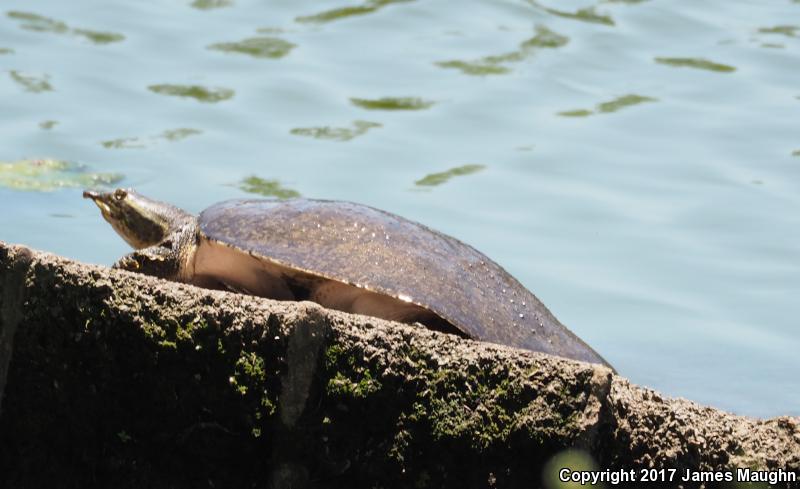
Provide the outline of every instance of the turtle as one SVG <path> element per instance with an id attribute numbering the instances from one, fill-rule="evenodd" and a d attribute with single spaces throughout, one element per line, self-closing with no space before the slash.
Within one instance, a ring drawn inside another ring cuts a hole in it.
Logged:
<path id="1" fill-rule="evenodd" d="M 327 308 L 412 324 L 469 338 L 612 367 L 580 338 L 559 322 L 541 301 L 499 265 L 469 245 L 426 226 L 385 211 L 352 202 L 298 198 L 229 200 L 212 205 L 196 216 L 170 204 L 147 197 L 131 189 L 118 189 L 108 192 L 84 191 L 83 196 L 94 201 L 105 219 L 134 250 L 117 261 L 113 267 L 207 288 L 226 290 L 278 300 L 313 301 Z"/>

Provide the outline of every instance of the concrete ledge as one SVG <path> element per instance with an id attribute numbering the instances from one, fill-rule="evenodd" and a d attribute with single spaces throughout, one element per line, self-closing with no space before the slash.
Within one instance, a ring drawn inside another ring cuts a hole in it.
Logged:
<path id="1" fill-rule="evenodd" d="M 685 470 L 722 471 L 747 468 L 800 478 L 800 419 L 785 417 L 763 420 L 740 417 L 638 387 L 602 367 L 467 340 L 410 326 L 327 310 L 311 303 L 286 303 L 202 289 L 72 261 L 0 242 L 0 487 L 196 488 L 201 487 L 415 487 L 420 488 L 553 487 L 554 471 L 566 464 L 591 464 L 602 470 L 679 469 L 672 487 L 676 487 Z M 774 487 L 800 487 L 800 483 L 777 481 Z M 681 487 L 716 487 L 692 480 Z"/>

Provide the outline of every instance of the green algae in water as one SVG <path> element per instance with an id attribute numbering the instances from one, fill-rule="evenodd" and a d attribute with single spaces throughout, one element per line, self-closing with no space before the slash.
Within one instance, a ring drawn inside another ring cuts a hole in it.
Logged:
<path id="1" fill-rule="evenodd" d="M 758 32 L 764 34 L 778 34 L 783 35 L 789 37 L 797 37 L 798 31 L 800 30 L 800 26 L 788 25 L 781 25 L 768 28 L 759 28 Z"/>
<path id="2" fill-rule="evenodd" d="M 20 27 L 24 29 L 39 32 L 62 33 L 68 33 L 70 30 L 66 23 L 33 13 L 17 11 L 9 11 L 6 15 L 10 18 L 20 21 Z"/>
<path id="3" fill-rule="evenodd" d="M 458 69 L 464 74 L 477 76 L 496 75 L 509 73 L 511 70 L 507 67 L 490 62 L 481 60 L 475 61 L 450 60 L 435 63 L 438 67 L 447 68 Z"/>
<path id="4" fill-rule="evenodd" d="M 60 34 L 70 34 L 83 37 L 96 44 L 106 44 L 123 41 L 126 37 L 118 33 L 78 28 L 70 28 L 66 23 L 40 15 L 28 12 L 15 11 L 11 11 L 6 14 L 10 18 L 20 21 L 20 27 L 24 29 L 39 32 L 46 32 Z"/>
<path id="5" fill-rule="evenodd" d="M 347 6 L 324 11 L 317 14 L 296 17 L 295 21 L 301 23 L 322 23 L 373 13 L 388 5 L 399 3 L 407 3 L 415 0 L 371 0 L 362 5 Z"/>
<path id="6" fill-rule="evenodd" d="M 232 98 L 235 94 L 234 90 L 226 88 L 210 88 L 199 85 L 160 84 L 148 86 L 148 89 L 155 93 L 172 96 L 191 98 L 204 103 L 215 103 Z"/>
<path id="7" fill-rule="evenodd" d="M 565 117 L 585 117 L 589 116 L 593 114 L 593 110 L 583 109 L 572 110 L 559 112 L 556 114 Z"/>
<path id="8" fill-rule="evenodd" d="M 53 87 L 49 82 L 49 75 L 46 74 L 39 76 L 25 74 L 15 70 L 11 70 L 9 73 L 11 79 L 21 86 L 27 91 L 35 93 L 39 93 L 49 91 L 53 91 Z"/>
<path id="9" fill-rule="evenodd" d="M 86 166 L 64 161 L 52 159 L 30 159 L 11 162 L 0 162 L 0 186 L 25 191 L 39 191 L 43 192 L 56 190 L 62 188 L 80 188 L 112 185 L 122 180 L 124 176 L 114 173 L 100 173 L 90 172 Z"/>
<path id="10" fill-rule="evenodd" d="M 146 148 L 146 144 L 139 138 L 133 137 L 127 138 L 120 138 L 112 140 L 102 141 L 101 144 L 104 148 L 111 149 L 141 149 Z"/>
<path id="11" fill-rule="evenodd" d="M 270 179 L 265 179 L 252 175 L 242 180 L 237 186 L 242 191 L 269 197 L 275 197 L 279 199 L 286 199 L 300 197 L 300 193 L 294 190 L 283 187 L 278 180 Z"/>
<path id="12" fill-rule="evenodd" d="M 208 49 L 231 53 L 238 53 L 260 58 L 280 58 L 285 56 L 297 45 L 279 38 L 271 37 L 254 37 L 235 42 L 218 43 L 208 46 Z"/>
<path id="13" fill-rule="evenodd" d="M 331 127 L 327 126 L 302 128 L 294 128 L 290 130 L 290 134 L 315 138 L 317 139 L 343 141 L 348 141 L 356 137 L 365 134 L 369 129 L 382 127 L 381 123 L 358 120 L 353 123 L 353 128 L 341 127 Z"/>
<path id="14" fill-rule="evenodd" d="M 285 32 L 287 31 L 279 27 L 261 27 L 256 30 L 256 32 L 264 34 L 280 34 Z"/>
<path id="15" fill-rule="evenodd" d="M 444 61 L 435 63 L 438 67 L 457 69 L 468 75 L 479 76 L 507 74 L 511 69 L 502 65 L 505 63 L 520 62 L 532 56 L 538 49 L 547 48 L 560 48 L 569 42 L 569 38 L 544 27 L 537 26 L 535 36 L 522 42 L 517 50 L 499 55 L 489 55 L 474 61 L 454 60 Z"/>
<path id="16" fill-rule="evenodd" d="M 117 33 L 82 29 L 74 29 L 73 34 L 79 35 L 84 37 L 96 44 L 108 44 L 121 41 L 126 38 L 122 35 Z"/>
<path id="17" fill-rule="evenodd" d="M 229 7 L 234 4 L 233 0 L 196 0 L 189 5 L 196 9 L 203 10 L 207 10 L 219 8 Z"/>
<path id="18" fill-rule="evenodd" d="M 349 98 L 354 105 L 369 110 L 423 110 L 429 108 L 436 103 L 432 101 L 429 101 L 414 97 L 386 97 L 378 99 Z"/>
<path id="19" fill-rule="evenodd" d="M 543 6 L 534 0 L 528 0 L 528 3 L 543 10 L 548 13 L 559 17 L 571 19 L 589 23 L 615 26 L 614 20 L 608 15 L 596 13 L 595 7 L 588 7 L 580 9 L 574 12 L 568 12 Z"/>
<path id="20" fill-rule="evenodd" d="M 565 45 L 569 42 L 569 38 L 542 26 L 537 26 L 535 36 L 521 43 L 520 47 L 522 51 L 526 51 L 532 48 L 548 48 L 553 49 L 561 47 Z"/>
<path id="21" fill-rule="evenodd" d="M 586 117 L 598 113 L 613 113 L 625 108 L 644 103 L 657 101 L 656 98 L 634 94 L 627 94 L 606 102 L 599 103 L 596 107 L 596 111 L 585 109 L 579 109 L 559 112 L 557 115 L 567 117 Z"/>
<path id="22" fill-rule="evenodd" d="M 14 50 L 10 48 L 0 48 L 0 55 L 13 54 L 14 52 Z"/>
<path id="23" fill-rule="evenodd" d="M 612 113 L 624 108 L 644 103 L 657 101 L 656 98 L 634 94 L 628 94 L 606 102 L 604 102 L 597 105 L 597 111 L 603 113 Z"/>
<path id="24" fill-rule="evenodd" d="M 39 123 L 39 127 L 44 130 L 50 130 L 54 128 L 58 123 L 58 121 L 54 120 L 46 120 Z"/>
<path id="25" fill-rule="evenodd" d="M 800 149 L 796 150 L 795 149 L 792 153 L 792 156 L 796 157 L 800 157 Z"/>
<path id="26" fill-rule="evenodd" d="M 190 128 L 179 128 L 167 130 L 158 135 L 142 138 L 136 137 L 120 138 L 101 142 L 102 146 L 109 149 L 141 149 L 157 143 L 161 141 L 179 141 L 194 135 L 202 134 L 202 130 Z"/>
<path id="27" fill-rule="evenodd" d="M 159 137 L 160 137 L 169 141 L 178 141 L 194 135 L 198 135 L 202 133 L 202 131 L 197 129 L 189 128 L 178 128 L 164 131 Z"/>
<path id="28" fill-rule="evenodd" d="M 676 67 L 688 67 L 692 68 L 718 72 L 733 72 L 737 69 L 735 67 L 715 62 L 701 58 L 683 58 L 657 57 L 653 59 L 658 63 Z"/>
<path id="29" fill-rule="evenodd" d="M 419 180 L 415 181 L 415 185 L 425 187 L 437 186 L 445 183 L 453 177 L 471 175 L 485 169 L 485 165 L 475 164 L 468 164 L 462 166 L 456 167 L 443 172 L 429 174 Z"/>

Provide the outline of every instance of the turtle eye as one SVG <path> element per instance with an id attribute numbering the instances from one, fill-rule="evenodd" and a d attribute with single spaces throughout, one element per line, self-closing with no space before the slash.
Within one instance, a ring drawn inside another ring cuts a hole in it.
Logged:
<path id="1" fill-rule="evenodd" d="M 117 189 L 114 193 L 114 198 L 117 200 L 121 200 L 125 199 L 127 195 L 127 191 L 123 189 Z"/>

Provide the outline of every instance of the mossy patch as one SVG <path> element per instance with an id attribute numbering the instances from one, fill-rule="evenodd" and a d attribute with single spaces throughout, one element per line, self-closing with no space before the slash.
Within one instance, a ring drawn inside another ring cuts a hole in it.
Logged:
<path id="1" fill-rule="evenodd" d="M 480 486 L 496 478 L 498 487 L 515 487 L 539 474 L 539 468 L 543 462 L 537 454 L 554 446 L 566 448 L 559 442 L 576 427 L 577 418 L 572 414 L 585 400 L 577 390 L 560 383 L 549 386 L 548 380 L 538 368 L 523 367 L 476 358 L 457 364 L 443 364 L 435 352 L 402 342 L 384 346 L 392 349 L 392 361 L 344 341 L 328 347 L 324 359 L 325 396 L 315 412 L 324 442 L 319 451 L 332 463 L 344 464 L 361 457 L 370 464 L 359 468 L 359 472 L 370 474 L 371 483 L 380 486 L 389 481 L 411 487 L 421 483 L 425 487 L 453 487 Z M 506 467 L 506 473 L 491 472 L 493 465 Z M 348 426 L 347 432 L 337 431 L 338 426 Z M 376 433 L 387 433 L 389 437 L 377 437 Z"/>
<path id="2" fill-rule="evenodd" d="M 214 88 L 198 85 L 162 84 L 148 85 L 149 90 L 157 94 L 187 98 L 191 98 L 204 103 L 215 103 L 230 99 L 235 95 L 234 90 L 222 87 Z"/>
<path id="3" fill-rule="evenodd" d="M 243 41 L 216 43 L 208 46 L 208 49 L 231 53 L 243 54 L 258 58 L 281 58 L 287 55 L 297 45 L 279 38 L 271 37 L 254 37 L 241 40 Z"/>

